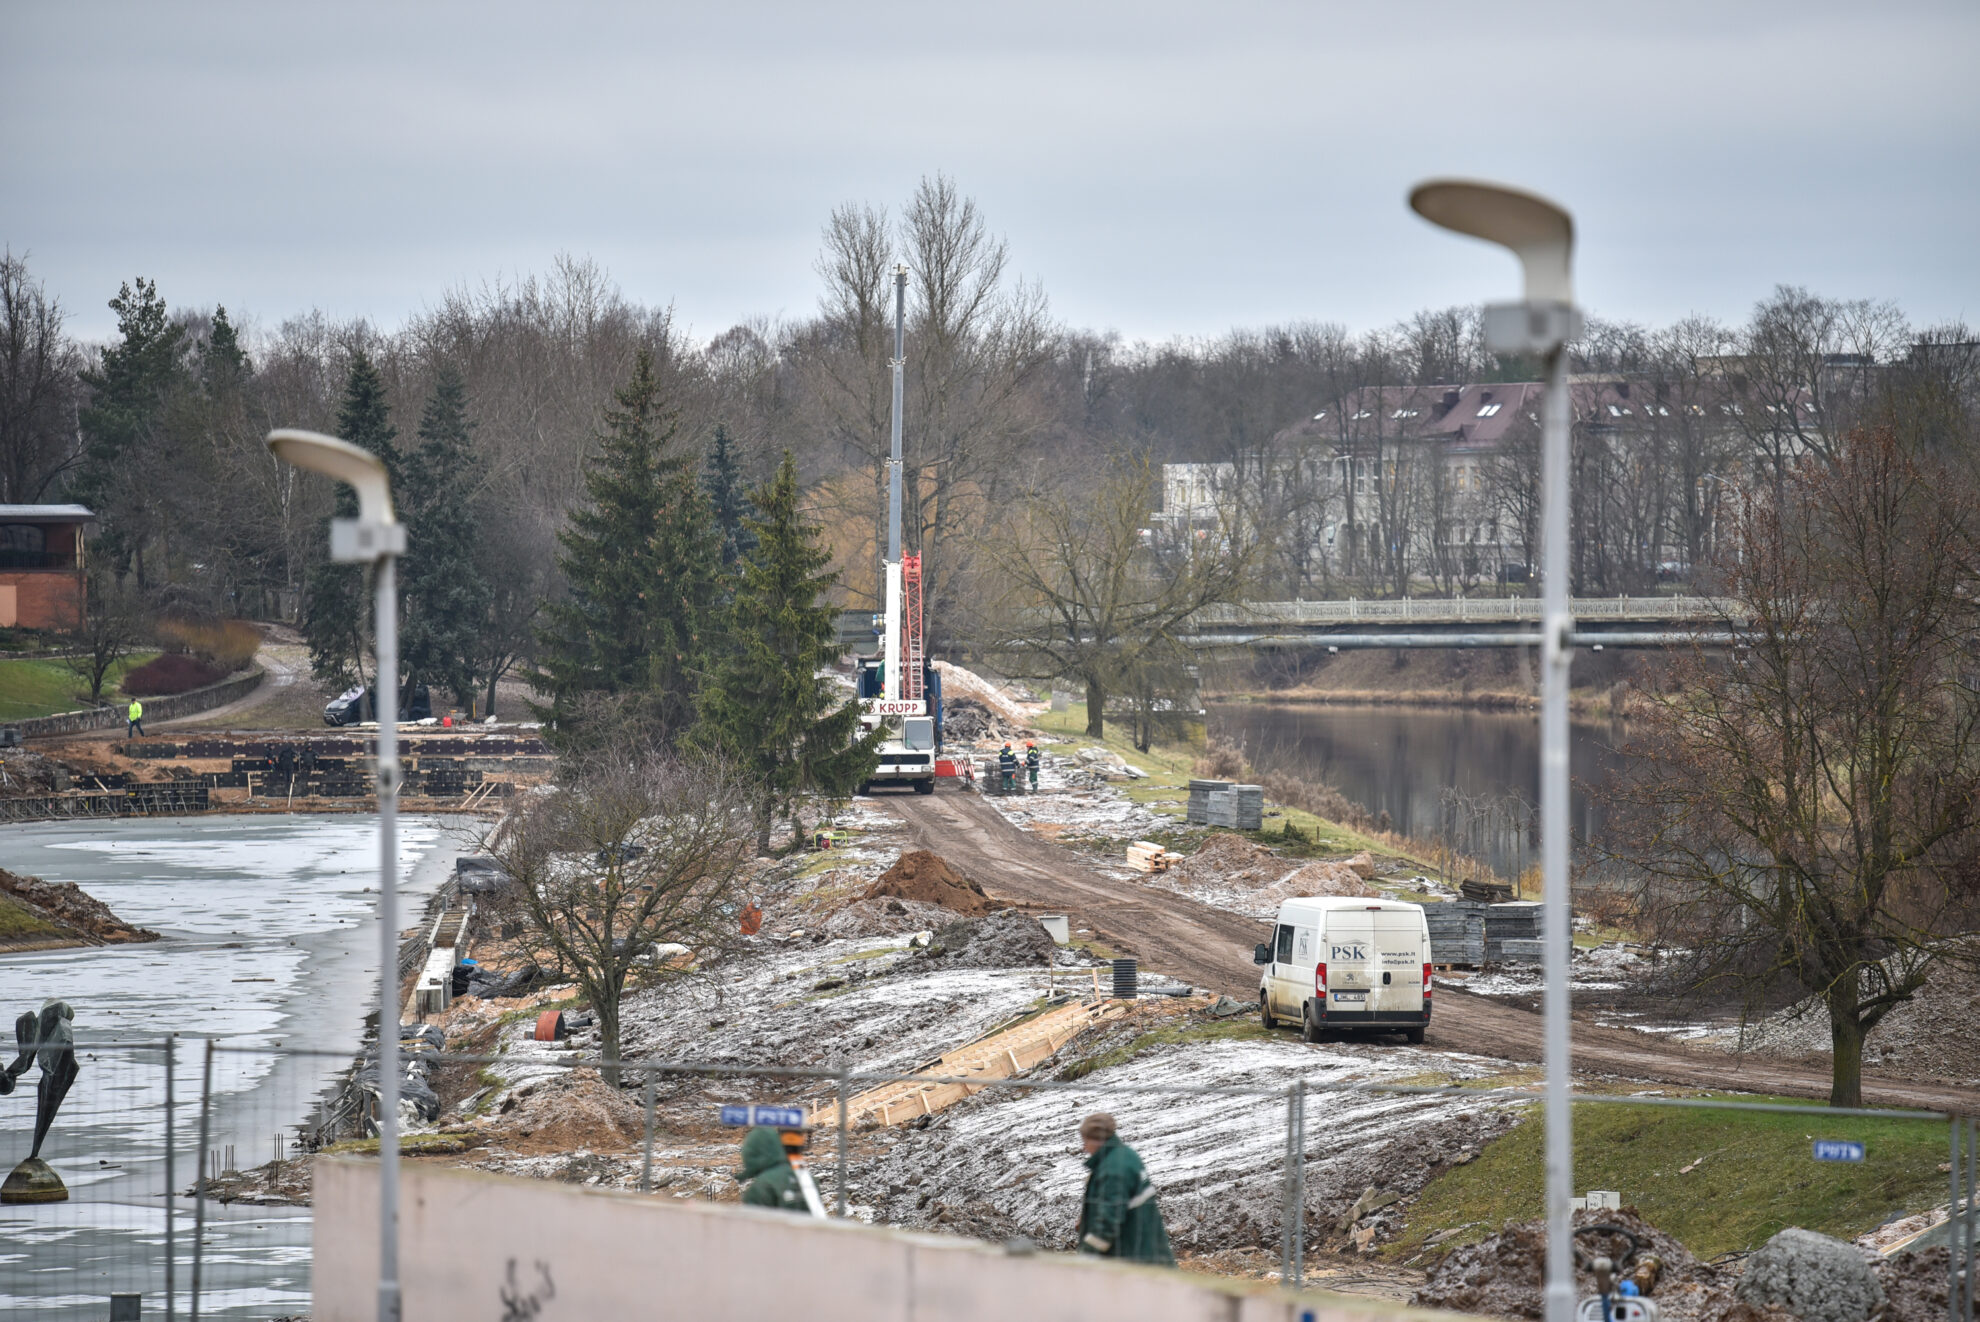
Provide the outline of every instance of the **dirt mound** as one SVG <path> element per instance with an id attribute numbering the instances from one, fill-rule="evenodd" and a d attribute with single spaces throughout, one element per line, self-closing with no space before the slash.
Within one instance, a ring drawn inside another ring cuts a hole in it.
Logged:
<path id="1" fill-rule="evenodd" d="M 1006 720 L 984 703 L 971 698 L 944 698 L 944 738 L 953 743 L 972 743 L 986 741 L 1016 741 L 1030 736 L 1033 732 L 1021 723 Z"/>
<path id="2" fill-rule="evenodd" d="M 62 763 L 24 747 L 16 746 L 0 750 L 0 799 L 40 795 L 67 790 L 73 783 L 70 769 Z"/>
<path id="3" fill-rule="evenodd" d="M 606 1085 L 594 1069 L 574 1069 L 561 1076 L 542 1079 L 526 1086 L 503 1101 L 493 1122 L 491 1138 L 515 1149 L 538 1151 L 567 1151 L 577 1149 L 621 1149 L 642 1141 L 644 1117 L 639 1103 L 620 1090 Z"/>
<path id="4" fill-rule="evenodd" d="M 1352 862 L 1317 861 L 1305 865 L 1276 883 L 1274 888 L 1282 893 L 1282 898 L 1334 897 L 1379 898 L 1381 893 L 1365 881 Z"/>
<path id="5" fill-rule="evenodd" d="M 1455 1249 L 1430 1266 L 1425 1283 L 1412 1298 L 1411 1304 L 1502 1316 L 1540 1318 L 1543 1312 L 1545 1233 L 1541 1221 L 1512 1225 L 1476 1244 Z M 1737 1307 L 1756 1320 L 1763 1315 L 1735 1302 L 1729 1277 L 1696 1259 L 1682 1244 L 1652 1227 L 1631 1209 L 1576 1212 L 1576 1227 L 1617 1226 L 1636 1237 L 1639 1255 L 1652 1252 L 1662 1260 L 1662 1274 L 1653 1293 L 1667 1322 L 1728 1322 L 1727 1313 Z M 1605 1253 L 1620 1261 L 1628 1242 L 1618 1235 L 1577 1235 L 1585 1259 Z M 1577 1268 L 1577 1295 L 1593 1294 L 1595 1282 L 1586 1270 Z"/>
<path id="6" fill-rule="evenodd" d="M 0 869 L 0 892 L 20 902 L 46 919 L 74 933 L 78 940 L 91 945 L 146 942 L 158 940 L 159 934 L 123 922 L 104 904 L 69 882 L 49 882 L 38 878 L 22 876 Z"/>
<path id="7" fill-rule="evenodd" d="M 951 911 L 927 902 L 887 897 L 852 901 L 826 920 L 820 928 L 832 938 L 859 938 L 896 935 L 938 928 L 955 920 Z"/>
<path id="8" fill-rule="evenodd" d="M 966 699 L 981 704 L 998 720 L 1015 729 L 1024 729 L 1028 721 L 1049 710 L 1050 703 L 1033 700 L 1026 695 L 1005 686 L 1000 686 L 972 671 L 939 660 L 932 663 L 941 676 L 945 710 L 952 710 L 956 699 Z"/>
<path id="9" fill-rule="evenodd" d="M 1887 1297 L 1886 1322 L 1937 1322 L 1947 1316 L 1950 1254 L 1944 1245 L 1917 1251 L 1900 1253 L 1876 1261 L 1874 1269 Z"/>
<path id="10" fill-rule="evenodd" d="M 943 951 L 937 958 L 950 967 L 990 968 L 1042 967 L 1051 964 L 1056 944 L 1036 918 L 1013 910 L 1005 910 L 978 921 L 953 923 L 937 931 L 935 942 Z"/>
<path id="11" fill-rule="evenodd" d="M 1181 875 L 1191 884 L 1221 887 L 1254 889 L 1280 881 L 1295 869 L 1295 864 L 1237 834 L 1224 832 L 1210 835 L 1180 866 Z"/>
<path id="12" fill-rule="evenodd" d="M 868 900 L 894 898 L 938 905 L 952 912 L 974 917 L 988 914 L 994 906 L 981 886 L 955 869 L 939 856 L 927 850 L 916 850 L 902 854 L 860 898 Z"/>

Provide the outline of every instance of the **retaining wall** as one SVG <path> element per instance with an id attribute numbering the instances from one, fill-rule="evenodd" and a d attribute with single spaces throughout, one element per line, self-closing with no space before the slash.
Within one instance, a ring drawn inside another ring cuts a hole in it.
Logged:
<path id="1" fill-rule="evenodd" d="M 919 1234 L 735 1205 L 589 1189 L 468 1170 L 401 1164 L 399 1257 L 404 1317 L 678 1318 L 709 1322 L 795 1318 L 814 1322 L 1084 1322 L 1115 1317 L 1146 1322 L 1375 1322 L 1454 1317 L 1338 1295 L 1290 1293 L 1265 1285 L 1050 1253 L 1016 1254 L 973 1240 Z M 318 1322 L 373 1322 L 377 1315 L 378 1176 L 371 1160 L 319 1157 L 314 1166 L 313 1317 Z"/>
<path id="2" fill-rule="evenodd" d="M 265 673 L 258 665 L 250 671 L 183 694 L 143 699 L 146 721 L 167 720 L 203 712 L 233 702 L 255 689 L 264 679 Z M 127 704 L 121 702 L 100 707 L 5 723 L 19 730 L 23 739 L 75 734 L 124 724 Z"/>

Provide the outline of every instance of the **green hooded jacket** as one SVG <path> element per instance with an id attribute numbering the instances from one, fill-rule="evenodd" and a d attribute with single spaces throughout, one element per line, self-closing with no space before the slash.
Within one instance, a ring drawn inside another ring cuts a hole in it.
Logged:
<path id="1" fill-rule="evenodd" d="M 744 1204 L 807 1213 L 807 1208 L 794 1171 L 790 1165 L 777 1130 L 766 1126 L 756 1126 L 749 1131 L 741 1147 L 742 1168 L 736 1173 L 738 1180 L 748 1184 L 741 1199 Z"/>
<path id="2" fill-rule="evenodd" d="M 1085 1159 L 1089 1174 L 1077 1231 L 1080 1251 L 1132 1261 L 1171 1266 L 1176 1264 L 1155 1198 L 1156 1191 L 1136 1153 L 1113 1135 L 1095 1152 Z"/>

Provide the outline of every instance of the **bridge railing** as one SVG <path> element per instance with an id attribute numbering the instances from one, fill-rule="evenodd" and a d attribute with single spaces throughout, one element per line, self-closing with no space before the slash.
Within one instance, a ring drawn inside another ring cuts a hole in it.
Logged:
<path id="1" fill-rule="evenodd" d="M 1462 623 L 1537 622 L 1542 618 L 1542 603 L 1538 598 L 1406 599 L 1255 602 L 1208 608 L 1193 618 L 1198 627 L 1221 625 L 1315 626 L 1373 622 Z M 1737 603 L 1731 599 L 1690 596 L 1572 598 L 1569 607 L 1576 620 L 1718 621 L 1743 615 Z"/>

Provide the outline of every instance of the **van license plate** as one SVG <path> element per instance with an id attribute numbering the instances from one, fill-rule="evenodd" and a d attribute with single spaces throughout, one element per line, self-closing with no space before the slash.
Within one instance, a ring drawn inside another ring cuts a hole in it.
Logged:
<path id="1" fill-rule="evenodd" d="M 1341 1002 L 1348 1002 L 1361 1003 L 1365 1002 L 1367 994 L 1365 991 L 1356 991 L 1348 992 L 1338 991 L 1334 993 L 1334 1000 Z"/>

